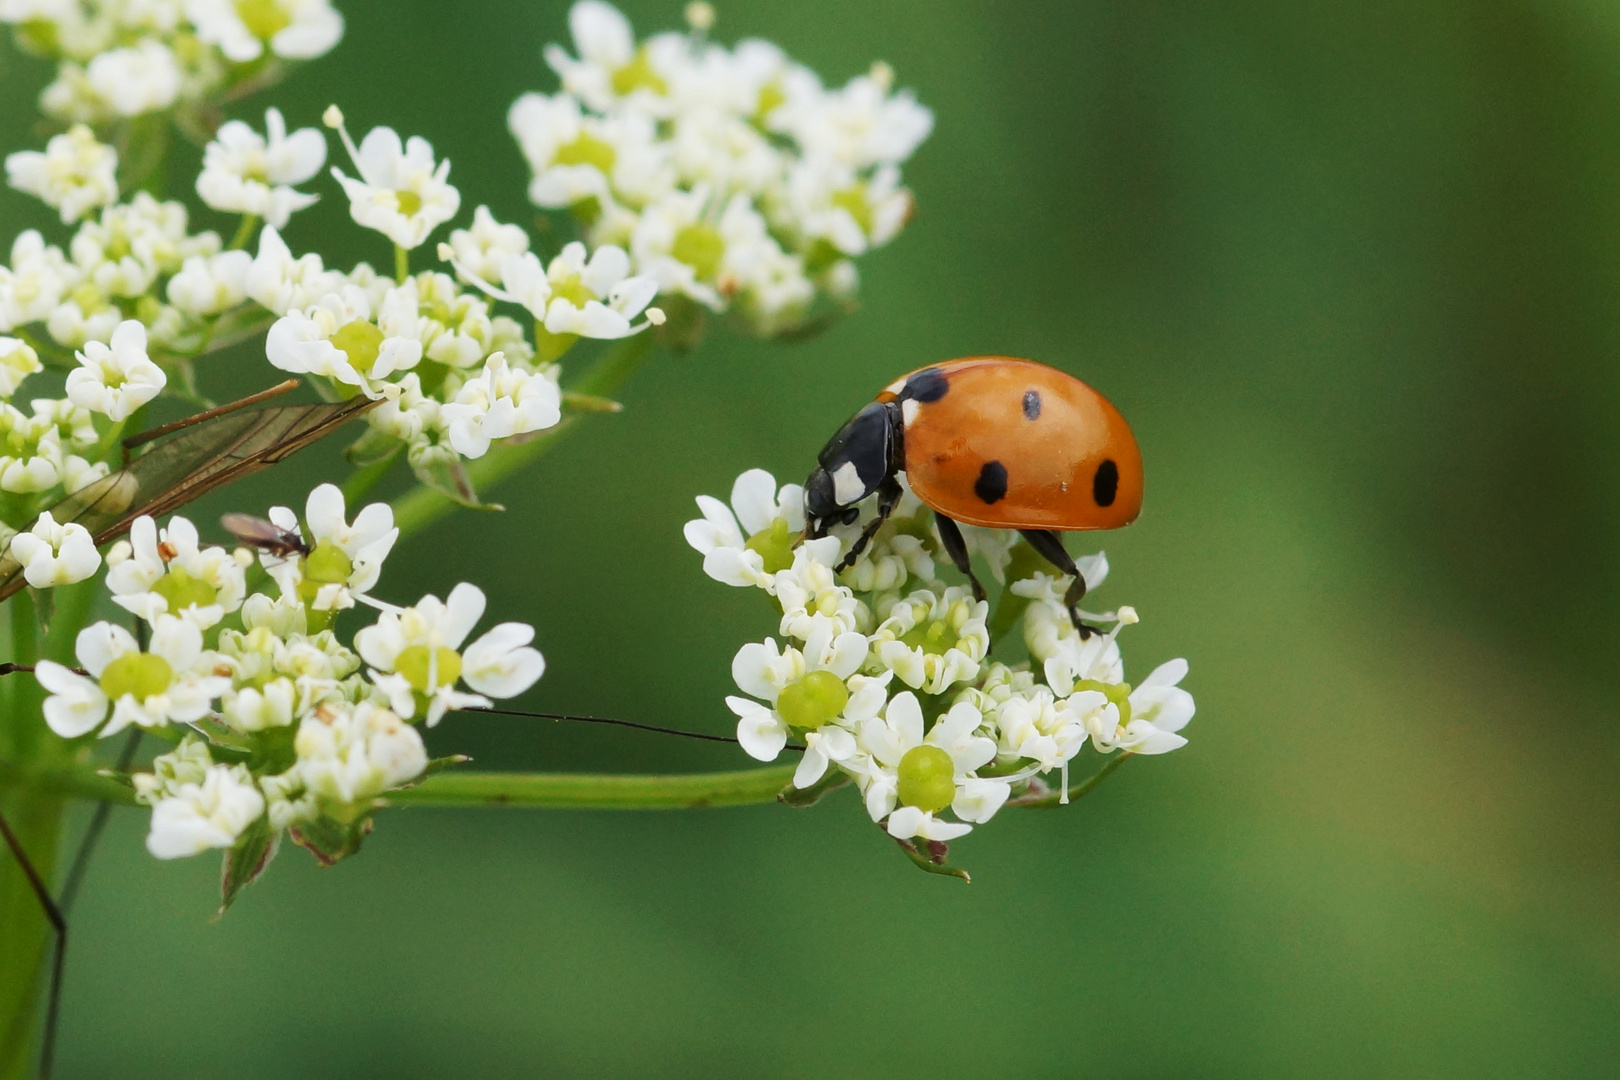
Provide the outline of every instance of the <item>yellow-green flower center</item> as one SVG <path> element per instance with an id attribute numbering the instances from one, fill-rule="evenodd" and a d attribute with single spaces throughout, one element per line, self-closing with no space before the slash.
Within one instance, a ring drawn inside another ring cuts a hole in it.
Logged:
<path id="1" fill-rule="evenodd" d="M 304 559 L 304 575 L 306 579 L 322 584 L 343 583 L 347 582 L 353 570 L 352 561 L 338 545 L 329 540 L 321 540 Z"/>
<path id="2" fill-rule="evenodd" d="M 261 40 L 267 41 L 291 24 L 292 18 L 278 0 L 236 0 L 235 9 L 238 17 L 250 33 Z"/>
<path id="3" fill-rule="evenodd" d="M 873 212 L 864 188 L 855 186 L 836 192 L 831 199 L 832 205 L 849 213 L 864 234 L 871 235 L 873 220 Z"/>
<path id="4" fill-rule="evenodd" d="M 131 652 L 114 659 L 104 670 L 99 681 L 100 688 L 107 697 L 115 702 L 128 693 L 139 702 L 166 691 L 172 682 L 173 673 L 170 664 L 161 656 Z"/>
<path id="5" fill-rule="evenodd" d="M 1130 722 L 1132 713 L 1129 697 L 1133 687 L 1129 683 L 1111 684 L 1089 679 L 1076 681 L 1073 692 L 1088 691 L 1102 692 L 1118 709 L 1122 727 Z"/>
<path id="6" fill-rule="evenodd" d="M 950 805 L 955 796 L 954 765 L 949 753 L 937 746 L 922 744 L 906 752 L 898 766 L 898 796 L 901 803 L 929 812 L 936 812 Z"/>
<path id="7" fill-rule="evenodd" d="M 332 344 L 347 355 L 352 366 L 362 374 L 370 372 L 378 357 L 384 337 L 383 332 L 374 324 L 361 320 L 355 320 L 338 329 L 331 339 Z"/>
<path id="8" fill-rule="evenodd" d="M 627 95 L 638 89 L 647 89 L 659 95 L 665 95 L 668 91 L 667 84 L 652 66 L 648 50 L 644 47 L 639 49 L 631 62 L 613 73 L 611 83 L 616 94 Z"/>
<path id="9" fill-rule="evenodd" d="M 453 685 L 459 677 L 463 661 L 457 652 L 442 646 L 431 652 L 428 646 L 414 645 L 403 649 L 395 660 L 395 670 L 406 679 L 415 690 L 423 694 L 431 693 L 434 688 Z M 436 672 L 429 670 L 436 658 Z"/>
<path id="10" fill-rule="evenodd" d="M 414 216 L 422 209 L 423 201 L 420 195 L 412 190 L 396 190 L 395 194 L 398 212 L 407 217 Z"/>
<path id="11" fill-rule="evenodd" d="M 914 627 L 901 636 L 901 641 L 912 648 L 920 648 L 927 654 L 942 655 L 958 644 L 960 637 L 954 628 L 948 623 L 942 620 L 929 620 Z"/>
<path id="12" fill-rule="evenodd" d="M 761 88 L 754 120 L 757 125 L 762 125 L 772 111 L 787 101 L 787 97 L 782 87 L 778 81 L 774 79 Z"/>
<path id="13" fill-rule="evenodd" d="M 778 696 L 776 707 L 778 714 L 792 727 L 808 730 L 818 728 L 837 717 L 843 710 L 849 699 L 849 692 L 843 681 L 830 671 L 821 670 L 811 672 L 785 687 Z"/>
<path id="14" fill-rule="evenodd" d="M 582 131 L 574 140 L 558 147 L 553 156 L 554 163 L 563 166 L 586 165 L 594 167 L 606 176 L 611 175 L 616 159 L 616 151 L 610 144 L 586 132 Z"/>
<path id="15" fill-rule="evenodd" d="M 600 299 L 595 293 L 583 284 L 577 273 L 551 282 L 552 297 L 563 299 L 578 308 L 584 308 L 587 302 Z"/>
<path id="16" fill-rule="evenodd" d="M 762 555 L 764 572 L 772 574 L 791 568 L 793 561 L 793 537 L 784 518 L 777 518 L 768 526 L 748 539 L 745 544 L 746 549 Z"/>
<path id="17" fill-rule="evenodd" d="M 717 274 L 721 260 L 725 252 L 725 243 L 717 228 L 703 223 L 694 223 L 683 228 L 676 236 L 670 252 L 674 258 L 692 267 L 698 279 L 709 280 Z"/>
<path id="18" fill-rule="evenodd" d="M 192 577 L 184 568 L 172 567 L 152 586 L 152 590 L 167 601 L 169 614 L 178 614 L 193 605 L 205 607 L 214 603 L 217 597 L 217 589 L 206 581 Z"/>

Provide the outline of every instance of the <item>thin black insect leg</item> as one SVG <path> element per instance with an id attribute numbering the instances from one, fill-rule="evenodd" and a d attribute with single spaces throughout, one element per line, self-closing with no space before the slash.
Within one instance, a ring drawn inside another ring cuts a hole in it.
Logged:
<path id="1" fill-rule="evenodd" d="M 21 844 L 11 829 L 4 815 L 0 813 L 0 830 L 8 847 L 22 869 L 48 920 L 55 929 L 56 939 L 48 997 L 47 1012 L 38 1074 L 41 1080 L 48 1080 L 51 1072 L 67 939 L 67 922 Z"/>
<path id="2" fill-rule="evenodd" d="M 835 569 L 840 572 L 851 567 L 893 511 L 902 497 L 904 491 L 895 476 L 891 474 L 882 483 L 877 490 L 879 502 L 877 516 L 866 526 L 849 551 Z"/>
<path id="3" fill-rule="evenodd" d="M 1095 628 L 1082 623 L 1077 605 L 1085 595 L 1087 587 L 1084 577 L 1062 543 L 1060 535 L 1048 530 L 1020 530 L 1020 535 L 1043 557 L 1065 574 L 1071 575 L 1073 579 L 1065 594 L 1064 603 L 1069 612 L 1072 623 L 1083 639 L 1096 632 Z"/>
<path id="4" fill-rule="evenodd" d="M 975 599 L 983 602 L 987 597 L 986 591 L 971 569 L 971 563 L 964 539 L 957 522 L 936 511 L 935 515 L 937 527 L 945 550 L 954 564 L 970 581 Z"/>

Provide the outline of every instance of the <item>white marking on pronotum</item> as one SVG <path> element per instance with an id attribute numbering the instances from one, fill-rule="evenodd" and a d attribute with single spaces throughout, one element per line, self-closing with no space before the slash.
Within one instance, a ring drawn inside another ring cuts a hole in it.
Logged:
<path id="1" fill-rule="evenodd" d="M 908 398 L 902 402 L 902 409 L 903 425 L 908 427 L 912 424 L 920 409 L 920 404 L 917 400 Z"/>
<path id="2" fill-rule="evenodd" d="M 865 495 L 866 489 L 859 476 L 855 463 L 847 460 L 833 472 L 835 501 L 840 505 L 852 505 Z"/>
<path id="3" fill-rule="evenodd" d="M 898 396 L 905 386 L 908 377 L 902 377 L 885 388 L 885 392 Z"/>

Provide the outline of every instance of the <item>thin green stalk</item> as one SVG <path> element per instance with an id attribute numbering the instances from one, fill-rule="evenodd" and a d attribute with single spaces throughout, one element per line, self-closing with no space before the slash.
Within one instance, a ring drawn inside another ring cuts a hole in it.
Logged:
<path id="1" fill-rule="evenodd" d="M 243 215 L 242 220 L 229 245 L 229 250 L 240 250 L 245 248 L 251 238 L 258 223 L 257 215 L 249 213 Z"/>
<path id="2" fill-rule="evenodd" d="M 388 795 L 387 804 L 403 806 L 505 806 L 534 808 L 620 810 L 675 809 L 747 805 L 774 802 L 779 792 L 792 781 L 794 765 L 725 772 L 676 775 L 620 775 L 471 772 L 440 773 L 414 788 Z"/>
<path id="3" fill-rule="evenodd" d="M 496 445 L 482 458 L 468 463 L 467 473 L 475 489 L 482 495 L 544 454 L 567 432 L 577 426 L 581 417 L 576 414 L 563 417 L 559 424 L 527 442 Z M 598 397 L 610 397 L 628 380 L 649 353 L 653 343 L 650 334 L 643 333 L 626 339 L 609 351 L 581 378 L 568 388 L 573 392 Z M 393 503 L 395 523 L 402 537 L 418 532 L 454 511 L 459 504 L 427 487 L 417 487 Z"/>
<path id="4" fill-rule="evenodd" d="M 400 458 L 402 446 L 378 460 L 356 470 L 342 485 L 346 506 L 353 508 L 394 468 Z"/>
<path id="5" fill-rule="evenodd" d="M 409 276 L 409 251 L 396 243 L 394 250 L 395 274 L 397 283 L 403 284 Z"/>

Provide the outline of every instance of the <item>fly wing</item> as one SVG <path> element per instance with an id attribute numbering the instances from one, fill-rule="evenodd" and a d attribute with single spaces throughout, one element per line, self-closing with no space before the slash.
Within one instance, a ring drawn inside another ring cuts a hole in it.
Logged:
<path id="1" fill-rule="evenodd" d="M 163 516 L 213 490 L 284 460 L 377 403 L 363 397 L 344 403 L 289 406 L 235 412 L 206 421 L 154 446 L 125 468 L 91 484 L 47 508 L 58 523 L 77 523 L 89 530 L 98 547 L 124 534 L 138 516 Z M 0 559 L 0 601 L 23 588 L 22 567 L 8 551 Z"/>

